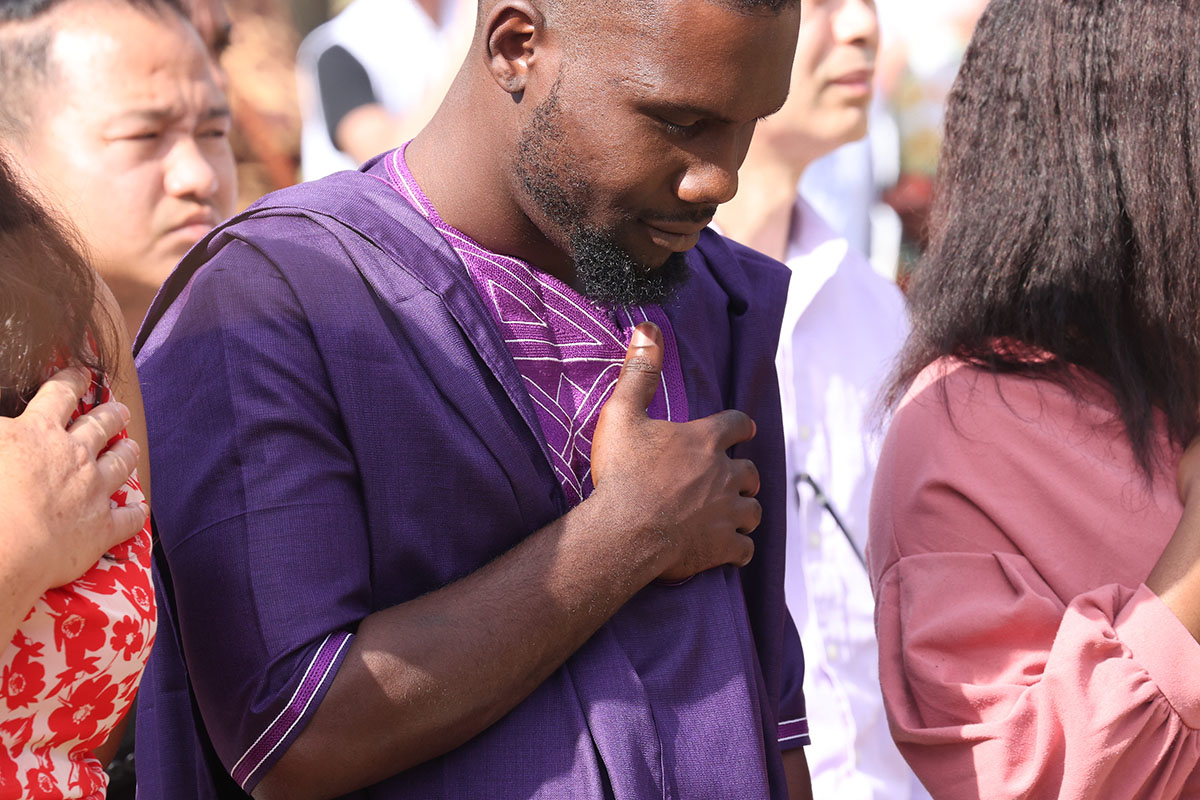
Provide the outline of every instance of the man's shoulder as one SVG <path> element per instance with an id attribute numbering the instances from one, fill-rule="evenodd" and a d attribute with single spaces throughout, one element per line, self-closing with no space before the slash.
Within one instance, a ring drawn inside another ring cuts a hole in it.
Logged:
<path id="1" fill-rule="evenodd" d="M 409 232 L 430 227 L 417 212 L 389 186 L 373 175 L 352 171 L 345 171 L 270 193 L 219 226 L 193 250 L 180 267 L 195 266 L 219 259 L 225 246 L 235 240 L 249 244 L 284 272 L 307 271 L 321 272 L 320 266 L 331 261 L 350 262 L 348 254 L 357 245 L 380 251 L 389 249 L 389 242 Z M 426 236 L 404 236 L 406 251 L 432 249 L 434 240 Z"/>
<path id="2" fill-rule="evenodd" d="M 405 236 L 403 247 L 384 241 L 388 232 L 397 237 L 417 226 L 416 214 L 396 213 L 410 207 L 401 198 L 388 197 L 389 188 L 365 174 L 346 172 L 271 193 L 217 227 L 192 249 L 162 287 L 139 334 L 137 350 L 161 321 L 171 322 L 183 306 L 198 295 L 220 295 L 261 289 L 261 280 L 278 280 L 302 301 L 305 296 L 316 301 L 325 298 L 361 294 L 364 273 L 392 275 L 392 283 L 405 282 L 399 291 L 410 294 L 419 288 L 407 271 L 389 268 L 402 260 L 411 261 L 434 248 L 429 235 Z M 424 272 L 430 272 L 437 259 L 425 259 Z"/>
<path id="3" fill-rule="evenodd" d="M 783 302 L 787 295 L 790 273 L 787 267 L 773 258 L 726 237 L 722 234 L 710 228 L 703 231 L 696 248 L 709 272 L 733 308 L 747 307 L 782 317 Z"/>

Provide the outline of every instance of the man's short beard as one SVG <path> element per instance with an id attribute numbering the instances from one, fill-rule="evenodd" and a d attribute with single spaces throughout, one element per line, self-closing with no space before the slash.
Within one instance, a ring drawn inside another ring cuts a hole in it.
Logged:
<path id="1" fill-rule="evenodd" d="M 658 268 L 643 264 L 619 244 L 611 231 L 588 223 L 588 208 L 593 187 L 579 169 L 572 168 L 570 155 L 564 152 L 565 134 L 560 121 L 557 81 L 547 98 L 535 108 L 531 122 L 521 133 L 515 161 L 515 171 L 526 193 L 549 221 L 565 231 L 569 254 L 574 262 L 579 290 L 589 299 L 604 304 L 627 306 L 663 303 L 686 279 L 688 275 L 685 253 L 673 253 Z"/>

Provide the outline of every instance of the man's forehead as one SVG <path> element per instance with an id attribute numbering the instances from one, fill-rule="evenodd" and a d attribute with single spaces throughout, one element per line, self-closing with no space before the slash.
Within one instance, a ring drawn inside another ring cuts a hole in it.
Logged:
<path id="1" fill-rule="evenodd" d="M 635 13 L 618 15 L 599 37 L 589 56 L 599 61 L 612 82 L 621 88 L 669 104 L 707 109 L 732 120 L 770 113 L 782 105 L 787 96 L 799 21 L 798 4 L 777 14 L 768 12 L 745 13 L 720 0 L 647 0 Z"/>
<path id="2" fill-rule="evenodd" d="M 160 93 L 164 84 L 183 81 L 209 82 L 209 65 L 203 46 L 195 32 L 183 19 L 170 10 L 160 13 L 140 10 L 112 0 L 71 0 L 61 6 L 65 13 L 55 21 L 50 53 L 61 93 L 85 97 L 94 106 L 110 106 L 116 101 L 138 104 L 140 98 Z"/>

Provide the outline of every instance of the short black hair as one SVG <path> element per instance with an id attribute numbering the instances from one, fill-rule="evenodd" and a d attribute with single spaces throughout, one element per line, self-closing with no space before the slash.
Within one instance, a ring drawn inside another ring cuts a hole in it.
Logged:
<path id="1" fill-rule="evenodd" d="M 0 0 L 0 138 L 12 140 L 28 133 L 31 98 L 45 85 L 52 74 L 50 51 L 55 31 L 50 26 L 35 24 L 56 7 L 72 0 Z M 144 12 L 157 14 L 174 13 L 187 20 L 187 14 L 180 0 L 112 0 Z"/>

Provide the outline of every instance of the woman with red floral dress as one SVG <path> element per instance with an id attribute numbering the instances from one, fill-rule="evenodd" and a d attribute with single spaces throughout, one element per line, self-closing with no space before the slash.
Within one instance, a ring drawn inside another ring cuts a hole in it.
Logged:
<path id="1" fill-rule="evenodd" d="M 132 704 L 154 638 L 156 613 L 149 572 L 151 541 L 145 495 L 136 473 L 139 450 L 125 430 L 145 439 L 136 379 L 111 297 L 66 234 L 18 184 L 9 168 L 0 160 L 0 588 L 0 636 L 9 643 L 0 653 L 0 799 L 104 798 L 107 781 L 102 768 L 120 734 L 120 722 Z M 114 389 L 125 404 L 112 403 Z"/>

